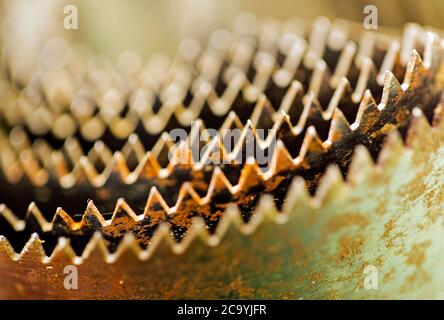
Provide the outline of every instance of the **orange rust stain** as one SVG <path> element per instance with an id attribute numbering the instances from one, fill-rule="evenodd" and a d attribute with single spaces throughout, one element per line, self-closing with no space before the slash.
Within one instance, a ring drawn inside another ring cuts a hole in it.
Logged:
<path id="1" fill-rule="evenodd" d="M 324 277 L 322 273 L 316 272 L 318 273 L 313 273 L 309 275 L 310 282 L 313 284 L 317 284 L 322 281 Z"/>
<path id="2" fill-rule="evenodd" d="M 391 232 L 393 231 L 395 222 L 394 219 L 390 219 L 384 226 L 384 232 L 381 238 L 384 239 L 384 238 L 388 238 Z"/>
<path id="3" fill-rule="evenodd" d="M 326 293 L 326 299 L 331 300 L 339 300 L 340 298 L 339 294 L 335 291 L 330 291 Z"/>
<path id="4" fill-rule="evenodd" d="M 347 260 L 361 253 L 362 247 L 364 243 L 364 237 L 361 235 L 355 235 L 351 236 L 345 235 L 339 239 L 339 250 L 337 258 L 338 258 L 340 262 L 346 261 Z"/>
<path id="5" fill-rule="evenodd" d="M 394 242 L 398 239 L 404 236 L 404 232 L 398 232 L 394 234 L 393 233 L 393 232 L 395 228 L 395 219 L 390 219 L 384 226 L 384 231 L 380 238 L 382 240 L 386 240 L 385 244 L 386 248 L 390 248 L 394 246 Z"/>
<path id="6" fill-rule="evenodd" d="M 395 272 L 396 272 L 395 268 L 391 268 L 384 276 L 383 278 L 383 282 L 386 283 L 390 282 L 394 280 Z"/>
<path id="7" fill-rule="evenodd" d="M 326 224 L 325 229 L 325 233 L 334 233 L 343 228 L 354 225 L 358 226 L 362 228 L 366 227 L 370 223 L 367 217 L 361 214 L 355 213 L 345 213 L 337 216 L 333 218 Z"/>
<path id="8" fill-rule="evenodd" d="M 422 267 L 423 264 L 426 258 L 426 249 L 431 245 L 431 241 L 429 240 L 419 244 L 415 244 L 407 255 L 407 263 L 411 265 L 413 265 L 419 268 Z"/>
<path id="9" fill-rule="evenodd" d="M 376 209 L 375 210 L 376 215 L 381 216 L 382 216 L 387 213 L 386 201 L 380 201 Z"/>

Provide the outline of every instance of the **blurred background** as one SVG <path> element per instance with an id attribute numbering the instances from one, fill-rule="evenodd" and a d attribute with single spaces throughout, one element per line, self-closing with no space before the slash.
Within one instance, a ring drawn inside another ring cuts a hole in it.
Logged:
<path id="1" fill-rule="evenodd" d="M 33 62 L 32 53 L 40 48 L 50 36 L 64 34 L 65 37 L 88 44 L 94 52 L 106 55 L 115 60 L 124 50 L 132 50 L 144 58 L 155 52 L 164 52 L 170 55 L 174 55 L 180 40 L 187 37 L 192 37 L 202 40 L 207 36 L 209 31 L 217 28 L 231 26 L 235 15 L 245 11 L 252 12 L 260 18 L 288 19 L 294 17 L 309 19 L 322 15 L 334 18 L 341 18 L 361 23 L 364 17 L 363 9 L 365 5 L 372 4 L 378 8 L 379 24 L 382 28 L 400 29 L 406 22 L 416 22 L 436 28 L 444 28 L 444 0 L 272 0 L 129 0 L 0 0 L 1 29 L 2 47 L 14 52 L 14 58 L 17 62 L 16 72 L 20 73 L 20 69 L 30 68 Z M 66 4 L 74 4 L 78 9 L 79 29 L 66 31 L 63 27 L 64 14 L 63 9 Z"/>

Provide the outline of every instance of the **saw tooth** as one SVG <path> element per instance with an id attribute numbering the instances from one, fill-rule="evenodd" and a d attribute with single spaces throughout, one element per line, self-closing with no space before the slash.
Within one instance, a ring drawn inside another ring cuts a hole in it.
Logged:
<path id="1" fill-rule="evenodd" d="M 84 152 L 81 147 L 79 142 L 76 138 L 72 137 L 70 137 L 64 141 L 64 149 L 67 153 L 72 163 L 78 163 L 80 159 L 84 154 Z"/>
<path id="2" fill-rule="evenodd" d="M 185 141 L 181 141 L 177 147 L 173 151 L 173 155 L 170 160 L 170 163 L 168 169 L 171 172 L 175 166 L 179 165 L 186 166 L 191 166 L 193 163 L 193 159 L 192 152 L 188 145 Z"/>
<path id="3" fill-rule="evenodd" d="M 296 134 L 302 133 L 304 129 L 311 125 L 319 124 L 324 122 L 323 111 L 317 99 L 311 94 L 307 94 L 307 99 L 300 117 L 295 128 Z"/>
<path id="4" fill-rule="evenodd" d="M 161 216 L 165 216 L 169 213 L 169 208 L 167 204 L 159 192 L 156 187 L 152 187 L 150 191 L 148 199 L 146 204 L 145 207 L 143 215 L 146 218 L 152 217 L 155 215 L 151 213 L 153 212 L 160 212 Z"/>
<path id="5" fill-rule="evenodd" d="M 330 84 L 332 88 L 336 88 L 343 77 L 347 77 L 348 74 L 354 59 L 357 48 L 356 44 L 352 41 L 348 41 L 345 46 L 341 53 L 341 55 L 337 64 L 334 72 L 330 80 Z"/>
<path id="6" fill-rule="evenodd" d="M 214 114 L 218 116 L 222 116 L 228 112 L 235 99 L 240 91 L 246 80 L 244 75 L 241 73 L 237 73 L 229 83 L 227 88 L 223 94 L 220 98 L 215 98 L 209 101 L 210 106 Z"/>
<path id="7" fill-rule="evenodd" d="M 153 147 L 151 151 L 153 155 L 154 156 L 158 159 L 159 163 L 163 166 L 169 163 L 168 156 L 168 154 L 170 150 L 174 145 L 173 141 L 172 140 L 167 132 L 164 132 L 157 141 L 155 145 Z"/>
<path id="8" fill-rule="evenodd" d="M 125 234 L 119 244 L 115 252 L 110 255 L 108 259 L 111 263 L 115 263 L 117 261 L 121 259 L 130 259 L 134 257 L 139 260 L 143 260 L 145 259 L 141 248 L 137 242 L 135 236 L 131 234 Z"/>
<path id="9" fill-rule="evenodd" d="M 316 129 L 312 126 L 310 126 L 307 130 L 306 134 L 305 134 L 303 143 L 299 156 L 300 159 L 305 161 L 307 157 L 308 158 L 312 157 L 316 157 L 325 153 L 326 149 L 322 141 L 317 133 Z"/>
<path id="10" fill-rule="evenodd" d="M 349 114 L 353 115 L 356 111 L 352 108 L 350 106 L 354 107 L 351 96 L 353 91 L 348 80 L 344 76 L 340 81 L 334 92 L 333 96 L 331 98 L 326 110 L 323 114 L 323 118 L 327 120 L 331 118 L 337 108 L 342 105 L 343 112 Z"/>
<path id="11" fill-rule="evenodd" d="M 420 108 L 417 107 L 413 109 L 412 114 L 411 122 L 409 126 L 407 134 L 406 143 L 409 146 L 416 146 L 425 148 L 427 146 L 433 145 L 433 141 L 424 141 L 424 137 L 419 141 L 418 138 L 427 136 L 427 132 L 431 132 L 431 127 L 427 119 L 424 114 Z"/>
<path id="12" fill-rule="evenodd" d="M 316 191 L 315 197 L 313 199 L 313 203 L 314 207 L 320 207 L 322 203 L 324 206 L 329 202 L 339 201 L 337 200 L 339 199 L 338 195 L 344 192 L 343 188 L 344 182 L 340 169 L 335 165 L 330 165 L 327 169 L 325 173 L 322 177 L 318 187 Z"/>
<path id="13" fill-rule="evenodd" d="M 333 114 L 332 121 L 328 137 L 328 143 L 332 143 L 340 141 L 343 137 L 349 135 L 351 131 L 350 126 L 347 120 L 340 109 L 335 109 L 334 113 Z"/>
<path id="14" fill-rule="evenodd" d="M 54 264 L 58 263 L 79 265 L 83 261 L 78 257 L 70 244 L 70 239 L 62 237 L 59 237 L 57 243 L 50 257 L 47 258 L 48 262 Z"/>
<path id="15" fill-rule="evenodd" d="M 359 144 L 354 151 L 353 157 L 350 164 L 347 175 L 347 181 L 351 182 L 352 184 L 357 185 L 365 180 L 369 178 L 374 171 L 375 164 L 367 148 Z"/>
<path id="16" fill-rule="evenodd" d="M 125 144 L 122 149 L 122 153 L 126 159 L 132 153 L 134 153 L 136 158 L 140 163 L 145 156 L 146 152 L 142 142 L 137 134 L 131 134 L 128 139 L 128 143 L 125 143 Z"/>
<path id="17" fill-rule="evenodd" d="M 252 235 L 263 222 L 264 224 L 266 219 L 270 220 L 274 222 L 277 220 L 277 212 L 274 201 L 272 196 L 268 194 L 264 194 L 266 195 L 262 195 L 258 202 L 257 206 L 255 210 L 255 214 L 251 216 L 247 223 L 241 224 L 240 230 L 243 234 L 248 235 Z"/>
<path id="18" fill-rule="evenodd" d="M 312 205 L 311 196 L 308 191 L 308 188 L 305 181 L 302 177 L 296 176 L 292 181 L 290 185 L 286 196 L 286 200 L 282 209 L 283 212 L 297 212 L 304 209 L 304 205 Z"/>
<path id="19" fill-rule="evenodd" d="M 362 99 L 357 113 L 355 122 L 351 126 L 352 130 L 359 128 L 365 133 L 376 123 L 378 116 L 380 112 L 376 103 L 370 91 L 366 90 Z"/>
<path id="20" fill-rule="evenodd" d="M 113 154 L 113 156 L 109 163 L 110 163 L 114 164 L 110 167 L 110 171 L 119 173 L 121 181 L 125 181 L 129 174 L 129 171 L 126 160 L 121 152 L 117 151 Z M 105 178 L 104 181 L 108 179 L 105 174 Z"/>
<path id="21" fill-rule="evenodd" d="M 386 108 L 393 108 L 398 105 L 399 100 L 402 95 L 403 91 L 402 87 L 393 73 L 388 70 L 385 74 L 383 93 L 382 97 L 381 102 L 378 107 L 380 111 Z"/>
<path id="22" fill-rule="evenodd" d="M 399 53 L 400 47 L 401 46 L 399 41 L 395 40 L 390 44 L 390 46 L 385 56 L 379 73 L 377 77 L 377 80 L 380 85 L 385 85 L 387 80 L 387 72 L 394 72 L 394 69 L 397 57 Z"/>
<path id="23" fill-rule="evenodd" d="M 181 242 L 188 236 L 186 231 L 190 229 L 193 225 L 193 218 L 197 216 L 206 219 L 212 220 L 212 216 L 209 210 L 209 204 L 202 201 L 202 200 L 189 183 L 183 183 L 180 189 L 178 199 L 174 207 L 170 208 L 169 215 L 169 219 L 174 238 L 177 242 Z M 211 228 L 211 221 L 209 225 Z"/>
<path id="24" fill-rule="evenodd" d="M 271 170 L 269 170 L 268 175 L 271 176 L 276 172 L 278 172 L 292 169 L 295 165 L 295 163 L 291 155 L 281 140 L 277 140 L 276 145 L 272 159 Z"/>
<path id="25" fill-rule="evenodd" d="M 275 65 L 274 56 L 267 52 L 259 52 L 256 56 L 253 62 L 256 72 L 253 80 L 250 86 L 245 89 L 244 95 L 247 100 L 251 102 L 256 101 L 259 96 L 261 95 L 265 88 Z"/>
<path id="26" fill-rule="evenodd" d="M 20 151 L 29 148 L 30 144 L 30 142 L 27 135 L 26 134 L 25 130 L 22 128 L 17 126 L 12 129 L 9 134 L 9 140 L 11 144 L 15 150 Z"/>
<path id="27" fill-rule="evenodd" d="M 283 64 L 281 68 L 275 71 L 273 75 L 273 79 L 274 83 L 280 87 L 287 87 L 291 82 L 301 62 L 305 52 L 307 44 L 303 38 L 297 37 L 293 44 L 290 51 L 287 55 Z"/>
<path id="28" fill-rule="evenodd" d="M 304 60 L 304 65 L 309 68 L 314 67 L 319 58 L 321 58 L 324 52 L 325 48 L 325 43 L 328 33 L 330 29 L 331 23 L 329 19 L 325 17 L 320 17 L 314 21 L 311 31 L 309 42 L 309 48 Z"/>
<path id="29" fill-rule="evenodd" d="M 128 219 L 132 219 L 135 223 L 138 219 L 137 215 L 134 212 L 129 206 L 127 202 L 122 198 L 118 199 L 118 200 L 114 211 L 110 222 L 110 225 L 116 226 L 123 223 L 128 223 Z"/>
<path id="30" fill-rule="evenodd" d="M 47 221 L 40 210 L 38 208 L 34 202 L 32 202 L 28 207 L 28 209 L 26 215 L 26 225 L 31 227 L 32 228 L 43 231 L 44 232 L 50 231 L 52 228 L 52 224 Z"/>
<path id="31" fill-rule="evenodd" d="M 30 149 L 21 152 L 19 156 L 19 160 L 21 165 L 27 176 L 32 182 L 36 186 L 42 186 L 46 184 L 49 178 L 48 173 L 42 168 L 37 160 L 32 153 Z"/>
<path id="32" fill-rule="evenodd" d="M 130 182 L 134 182 L 139 178 L 152 179 L 158 176 L 161 168 L 159 163 L 156 158 L 155 158 L 151 152 L 146 152 L 142 159 L 136 168 L 131 174 L 133 174 L 134 178 L 130 179 L 129 178 Z"/>
<path id="33" fill-rule="evenodd" d="M 83 226 L 90 229 L 94 230 L 98 229 L 99 230 L 105 226 L 106 222 L 102 215 L 97 208 L 92 200 L 89 200 L 85 212 L 82 217 L 81 224 Z"/>
<path id="34" fill-rule="evenodd" d="M 377 164 L 381 166 L 389 167 L 391 164 L 396 162 L 397 158 L 401 157 L 402 153 L 404 149 L 404 144 L 400 132 L 396 130 L 392 131 L 388 134 L 380 152 L 377 160 Z"/>
<path id="35" fill-rule="evenodd" d="M 237 192 L 247 190 L 255 186 L 260 185 L 263 180 L 264 180 L 263 175 L 254 157 L 248 157 L 247 161 L 242 170 L 238 185 L 233 189 Z"/>
<path id="36" fill-rule="evenodd" d="M 105 145 L 103 141 L 99 140 L 94 143 L 94 144 L 92 149 L 88 152 L 87 156 L 90 162 L 94 163 L 101 160 L 101 164 L 105 165 L 112 160 L 113 155 L 110 149 Z"/>
<path id="37" fill-rule="evenodd" d="M 206 166 L 216 163 L 217 164 L 221 164 L 225 163 L 230 162 L 230 158 L 226 156 L 225 152 L 226 150 L 222 141 L 221 141 L 219 136 L 217 136 L 212 139 L 213 140 L 202 148 L 201 152 L 204 152 L 199 160 L 199 163 L 192 169 L 198 170 L 202 170 Z"/>
<path id="38" fill-rule="evenodd" d="M 418 52 L 414 48 L 411 52 L 408 62 L 405 76 L 403 85 L 407 89 L 412 86 L 416 86 L 422 81 L 424 81 L 424 76 L 423 76 L 426 72 L 426 67 L 425 67 L 421 58 Z"/>
<path id="39" fill-rule="evenodd" d="M 421 26 L 417 24 L 413 23 L 407 23 L 404 28 L 403 35 L 401 55 L 401 62 L 407 66 L 411 51 L 415 48 L 415 46 L 418 36 L 421 32 Z"/>
<path id="40" fill-rule="evenodd" d="M 13 228 L 14 230 L 18 232 L 24 230 L 24 229 L 26 225 L 25 221 L 23 221 L 17 218 L 8 207 L 4 204 L 0 204 L 0 216 L 4 218 Z"/>
<path id="41" fill-rule="evenodd" d="M 188 182 L 186 182 L 181 185 L 179 192 L 179 195 L 175 206 L 171 209 L 170 207 L 170 212 L 174 212 L 181 204 L 181 202 L 186 201 L 184 200 L 190 199 L 192 200 L 194 204 L 198 205 L 202 203 L 200 196 L 199 196 L 193 188 L 192 184 Z"/>
<path id="42" fill-rule="evenodd" d="M 101 232 L 96 231 L 88 242 L 81 255 L 81 261 L 87 260 L 93 260 L 96 256 L 99 261 L 104 260 L 108 263 L 112 263 L 116 259 L 113 259 L 108 250 L 107 245 Z"/>
<path id="43" fill-rule="evenodd" d="M 59 228 L 65 232 L 71 230 L 77 230 L 81 229 L 82 225 L 81 223 L 76 223 L 72 218 L 64 209 L 60 207 L 58 208 L 57 208 L 56 212 L 52 221 L 52 225 L 55 230 Z"/>
<path id="44" fill-rule="evenodd" d="M 325 61 L 323 60 L 318 60 L 315 65 L 315 66 L 308 90 L 308 93 L 313 95 L 316 98 L 318 98 L 320 92 L 327 82 L 327 79 L 329 79 L 329 73 L 327 65 Z"/>
<path id="45" fill-rule="evenodd" d="M 35 150 L 36 154 L 38 158 L 39 162 L 41 162 L 44 168 L 48 168 L 51 166 L 50 163 L 51 155 L 54 151 L 50 144 L 46 142 L 47 141 L 40 139 L 36 139 L 38 140 L 35 140 L 32 146 L 32 149 Z"/>
<path id="46" fill-rule="evenodd" d="M 224 138 L 224 134 L 230 130 L 241 129 L 244 127 L 242 122 L 234 111 L 231 111 L 226 118 L 223 123 L 221 127 L 221 135 L 222 139 Z"/>
<path id="47" fill-rule="evenodd" d="M 243 221 L 241 213 L 239 209 L 236 205 L 230 204 L 227 208 L 222 216 L 214 233 L 210 240 L 210 244 L 214 246 L 219 245 L 224 236 L 228 233 L 233 226 L 239 228 L 243 225 Z"/>
<path id="48" fill-rule="evenodd" d="M 361 57 L 360 62 L 361 60 L 361 66 L 358 79 L 356 84 L 355 89 L 352 95 L 352 100 L 355 102 L 359 102 L 363 98 L 364 92 L 370 88 L 376 87 L 376 80 L 377 76 L 376 72 L 376 68 L 373 62 L 370 58 L 366 57 Z"/>
<path id="49" fill-rule="evenodd" d="M 206 201 L 209 201 L 213 195 L 220 195 L 224 194 L 226 196 L 230 194 L 228 193 L 234 194 L 235 192 L 232 185 L 224 174 L 220 167 L 215 167 L 211 179 L 209 186 L 208 191 L 206 198 L 207 198 Z"/>
<path id="50" fill-rule="evenodd" d="M 6 259 L 7 262 L 8 260 L 17 261 L 20 259 L 20 255 L 15 252 L 14 249 L 10 243 L 7 239 L 7 238 L 2 235 L 0 237 L 0 255 L 1 259 Z"/>
<path id="51" fill-rule="evenodd" d="M 252 114 L 250 118 L 251 123 L 255 126 L 266 127 L 264 128 L 271 127 L 271 126 L 273 122 L 273 116 L 275 113 L 274 109 L 270 106 L 269 102 L 266 97 L 266 96 L 262 94 L 258 99 Z"/>
<path id="52" fill-rule="evenodd" d="M 303 108 L 302 99 L 304 95 L 303 88 L 301 83 L 297 81 L 293 81 L 291 84 L 289 89 L 282 100 L 281 104 L 276 114 L 280 114 L 284 113 L 289 115 L 291 119 L 299 119 Z"/>
<path id="53" fill-rule="evenodd" d="M 421 35 L 425 38 L 424 51 L 424 63 L 425 67 L 431 69 L 436 68 L 440 68 L 442 60 L 442 54 L 443 56 L 442 50 L 443 46 L 442 41 L 436 33 L 428 31 Z"/>
<path id="54" fill-rule="evenodd" d="M 33 233 L 21 252 L 20 251 L 19 260 L 24 261 L 32 260 L 38 257 L 40 261 L 44 261 L 46 257 L 45 252 L 42 245 L 42 241 L 39 237 L 37 233 Z"/>

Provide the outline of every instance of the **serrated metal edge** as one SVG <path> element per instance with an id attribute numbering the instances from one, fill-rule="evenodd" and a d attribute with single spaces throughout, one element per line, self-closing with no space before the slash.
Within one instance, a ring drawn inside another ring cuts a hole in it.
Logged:
<path id="1" fill-rule="evenodd" d="M 159 134 L 165 127 L 174 113 L 179 122 L 189 126 L 191 121 L 197 119 L 205 101 L 207 101 L 211 111 L 217 115 L 222 115 L 228 112 L 237 94 L 242 91 L 245 97 L 251 96 L 250 92 L 255 92 L 253 101 L 258 98 L 263 90 L 258 89 L 254 79 L 250 85 L 245 76 L 239 68 L 233 67 L 237 71 L 230 81 L 224 93 L 219 97 L 215 92 L 212 85 L 198 78 L 194 79 L 199 83 L 189 86 L 197 88 L 194 99 L 187 108 L 180 104 L 165 103 L 156 114 L 152 114 L 152 106 L 138 115 L 130 111 L 126 117 L 114 116 L 109 121 L 102 119 L 100 113 L 89 120 L 102 123 L 103 128 L 108 127 L 116 137 L 123 139 L 128 137 L 134 130 L 141 119 L 147 119 L 142 121 L 147 134 Z M 350 54 L 353 47 L 349 44 L 344 45 L 342 54 L 329 84 L 334 90 L 337 86 L 352 63 L 354 56 Z M 309 94 L 316 95 L 327 71 L 325 62 L 319 60 L 314 66 L 314 75 L 309 87 Z M 394 65 L 400 46 L 395 47 L 391 46 L 385 58 L 381 69 L 376 77 L 381 86 L 383 83 L 384 75 L 386 70 L 390 70 Z M 362 95 L 364 79 L 372 74 L 368 69 L 372 67 L 367 63 L 361 64 L 360 73 L 360 81 L 352 97 L 357 102 Z M 319 45 L 310 44 L 307 50 L 307 56 L 313 56 L 314 48 L 325 48 L 325 44 Z M 421 36 L 417 34 L 404 38 L 407 46 Z M 359 52 L 358 60 L 369 59 L 364 52 Z M 312 38 L 309 42 L 318 42 L 318 38 Z M 433 50 L 425 50 L 426 54 L 431 54 Z M 257 55 L 270 53 L 259 51 Z M 258 71 L 258 77 L 264 77 L 262 73 Z M 430 48 L 430 40 L 425 45 Z M 266 73 L 266 77 L 276 78 Z M 49 107 L 46 112 L 54 112 Z M 275 72 L 282 72 L 282 67 Z M 427 57 L 427 62 L 432 59 Z M 53 119 L 57 118 L 54 113 Z M 226 56 L 222 54 L 222 58 Z"/>
<path id="2" fill-rule="evenodd" d="M 267 221 L 278 224 L 284 224 L 289 219 L 289 215 L 297 214 L 297 206 L 305 206 L 314 211 L 323 206 L 325 202 L 333 201 L 348 188 L 352 188 L 366 177 L 375 174 L 381 174 L 390 163 L 398 161 L 406 151 L 425 152 L 420 143 L 424 136 L 441 136 L 444 131 L 444 123 L 440 123 L 437 127 L 431 127 L 419 108 L 416 108 L 413 113 L 413 120 L 409 128 L 407 145 L 404 144 L 398 132 L 394 131 L 390 134 L 380 153 L 377 163 L 373 162 L 365 147 L 356 147 L 351 166 L 350 173 L 344 182 L 336 166 L 330 166 L 322 181 L 316 194 L 312 198 L 308 192 L 304 180 L 300 177 L 294 178 L 287 196 L 287 200 L 282 211 L 278 212 L 271 197 L 267 195 L 262 197 L 252 219 L 247 223 L 243 222 L 239 211 L 235 205 L 230 206 L 223 215 L 215 233 L 211 235 L 204 226 L 205 224 L 201 218 L 194 219 L 192 226 L 179 244 L 172 239 L 170 227 L 164 223 L 157 229 L 147 249 L 142 249 L 137 243 L 133 235 L 126 234 L 114 253 L 110 253 L 100 232 L 96 232 L 87 245 L 81 256 L 76 256 L 67 238 L 60 238 L 51 256 L 46 256 L 41 241 L 36 233 L 32 234 L 29 240 L 19 254 L 15 252 L 9 242 L 4 236 L 0 236 L 0 248 L 11 260 L 18 261 L 31 256 L 46 264 L 63 256 L 76 264 L 82 264 L 94 251 L 99 251 L 107 263 L 115 263 L 126 251 L 133 251 L 139 260 L 148 260 L 155 252 L 158 245 L 165 244 L 176 254 L 183 254 L 193 242 L 200 240 L 209 247 L 223 245 L 223 238 L 229 228 L 237 229 L 240 235 L 248 236 L 253 234 L 261 224 Z M 122 199 L 116 207 L 128 211 L 129 207 Z"/>
<path id="3" fill-rule="evenodd" d="M 237 120 L 235 113 L 230 113 L 219 132 L 235 124 L 242 129 L 241 138 L 232 150 L 226 150 L 220 136 L 208 142 L 208 151 L 200 161 L 195 164 L 190 156 L 190 166 L 195 170 L 202 170 L 202 165 L 215 147 L 219 148 L 223 158 L 229 162 L 237 159 L 243 148 L 248 132 L 253 132 L 256 141 L 262 149 L 268 149 L 274 141 L 277 133 L 282 126 L 287 126 L 294 137 L 305 132 L 304 142 L 298 157 L 292 160 L 295 165 L 302 162 L 307 151 L 316 147 L 316 141 L 321 152 L 326 151 L 331 144 L 337 141 L 348 132 L 366 128 L 370 126 L 369 120 L 377 121 L 380 112 L 386 112 L 386 106 L 398 105 L 397 101 L 402 100 L 404 95 L 418 89 L 424 80 L 429 76 L 428 71 L 417 51 L 412 50 L 402 86 L 389 70 L 386 74 L 381 102 L 377 106 L 369 90 L 365 91 L 358 109 L 355 122 L 350 126 L 338 107 L 339 101 L 348 93 L 348 81 L 343 78 L 336 90 L 328 107 L 323 110 L 316 101 L 313 95 L 309 94 L 296 126 L 291 123 L 287 114 L 297 95 L 302 90 L 301 85 L 295 82 L 289 89 L 280 109 L 270 116 L 276 120 L 270 134 L 264 139 L 256 133 L 256 125 L 264 109 L 269 103 L 264 95 L 259 99 L 253 112 L 252 117 L 244 126 Z M 121 151 L 112 154 L 103 142 L 98 141 L 86 157 L 74 139 L 66 140 L 65 147 L 77 160 L 72 161 L 76 164 L 71 171 L 66 168 L 66 160 L 61 152 L 54 152 L 47 145 L 44 153 L 38 151 L 34 145 L 20 152 L 16 163 L 11 166 L 10 161 L 13 157 L 10 152 L 4 152 L 2 167 L 6 177 L 13 181 L 18 181 L 20 167 L 35 186 L 44 185 L 49 178 L 51 172 L 54 172 L 61 186 L 65 188 L 73 187 L 80 180 L 84 178 L 96 188 L 104 185 L 112 173 L 117 172 L 122 181 L 127 184 L 133 183 L 143 175 L 150 178 L 155 177 L 168 177 L 174 170 L 176 164 L 182 156 L 191 152 L 187 146 L 193 144 L 193 136 L 186 142 L 180 144 L 172 162 L 166 168 L 162 168 L 153 154 L 166 147 L 167 139 L 163 135 L 158 141 L 152 151 L 144 153 L 143 147 L 138 141 L 137 136 L 132 135 Z M 312 110 L 318 113 L 326 123 L 331 120 L 329 135 L 327 141 L 322 142 L 317 136 L 315 128 L 305 128 L 307 121 Z M 134 151 L 140 157 L 144 154 L 134 171 L 130 172 L 124 155 Z M 99 173 L 95 169 L 94 160 L 100 157 L 105 165 L 105 169 Z M 196 130 L 204 130 L 203 121 L 198 121 L 195 126 Z M 273 168 L 266 175 L 271 177 L 274 173 Z M 40 155 L 40 159 L 33 157 L 33 153 Z M 39 161 L 48 166 L 39 167 Z M 274 157 L 271 163 L 276 163 Z"/>

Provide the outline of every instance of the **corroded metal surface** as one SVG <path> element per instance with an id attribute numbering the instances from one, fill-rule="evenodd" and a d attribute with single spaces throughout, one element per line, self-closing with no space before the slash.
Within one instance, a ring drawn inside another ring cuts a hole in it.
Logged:
<path id="1" fill-rule="evenodd" d="M 53 137 L 39 138 L 32 127 L 10 127 L 10 120 L 6 114 L 5 134 L 1 135 L 3 183 L 12 187 L 1 191 L 5 202 L 0 209 L 0 296 L 6 298 L 278 298 L 286 299 L 339 298 L 441 298 L 440 255 L 442 239 L 441 162 L 443 133 L 441 96 L 442 88 L 442 44 L 436 35 L 421 32 L 412 39 L 404 39 L 402 51 L 397 40 L 374 47 L 374 54 L 355 56 L 356 45 L 349 41 L 341 50 L 316 52 L 312 43 L 294 42 L 302 50 L 297 58 L 292 50 L 286 58 L 274 57 L 258 43 L 254 70 L 243 70 L 234 56 L 227 59 L 237 71 L 229 78 L 230 68 L 216 69 L 213 97 L 210 93 L 201 107 L 177 105 L 172 109 L 163 106 L 148 118 L 160 120 L 160 131 L 201 117 L 206 127 L 239 128 L 244 132 L 251 131 L 256 144 L 269 147 L 271 138 L 278 139 L 268 169 L 261 170 L 253 157 L 241 164 L 206 165 L 194 161 L 188 146 L 200 129 L 201 121 L 190 127 L 190 139 L 176 147 L 172 162 L 161 165 L 170 144 L 162 135 L 147 154 L 147 136 L 152 140 L 157 134 L 144 124 L 146 132 L 131 136 L 120 152 L 115 152 L 115 142 L 97 142 L 86 156 L 81 149 L 88 141 L 81 132 L 77 140 L 70 138 L 59 151 Z M 207 139 L 203 144 L 210 147 L 207 156 L 214 156 L 212 147 L 219 147 L 218 158 L 231 159 L 245 152 L 246 139 L 227 151 L 222 140 Z M 70 264 L 78 264 L 79 290 L 66 290 L 63 286 L 63 268 Z M 370 264 L 378 269 L 379 290 L 363 289 L 364 270 Z M 121 138 L 120 126 L 113 120 L 131 121 L 135 126 L 144 116 L 132 121 L 130 111 L 124 120 L 116 113 L 107 124 L 112 131 L 108 137 Z M 292 58 L 305 61 L 299 71 L 290 73 Z M 272 131 L 265 140 L 254 133 L 262 127 Z M 271 74 L 270 59 L 276 59 L 275 73 Z M 380 65 L 381 71 L 376 75 L 374 65 Z M 187 164 L 178 164 L 185 156 Z M 173 114 L 180 123 L 172 122 Z M 336 66 L 333 75 L 328 69 Z"/>
<path id="2" fill-rule="evenodd" d="M 175 245 L 175 251 L 186 251 L 179 255 L 171 251 L 168 232 L 148 255 L 140 254 L 142 258 L 151 257 L 142 263 L 131 250 L 131 237 L 125 240 L 115 263 L 107 264 L 104 259 L 100 241 L 94 241 L 85 254 L 89 256 L 79 267 L 80 289 L 68 291 L 63 288 L 63 266 L 72 263 L 67 244 L 61 242 L 52 258 L 45 264 L 41 263 L 42 250 L 37 241 L 28 243 L 19 262 L 13 262 L 3 249 L 1 257 L 1 284 L 3 297 L 92 298 L 284 298 L 442 298 L 443 279 L 442 274 L 443 257 L 442 182 L 441 174 L 444 169 L 442 144 L 444 128 L 430 129 L 425 119 L 420 116 L 415 123 L 409 145 L 405 147 L 397 134 L 392 134 L 375 167 L 364 148 L 358 149 L 348 181 L 344 184 L 339 175 L 332 174 L 325 182 L 322 204 L 319 208 L 312 208 L 306 190 L 296 182 L 288 205 L 290 214 L 283 216 L 277 215 L 263 203 L 264 210 L 256 215 L 256 219 L 240 229 L 247 235 L 241 235 L 238 229 L 240 222 L 235 214 L 226 216 L 227 226 L 219 245 L 214 246 L 220 237 L 206 238 L 203 231 L 197 232 L 205 239 L 198 238 L 185 245 Z M 379 290 L 367 290 L 363 289 L 364 267 L 372 264 L 379 269 Z"/>

